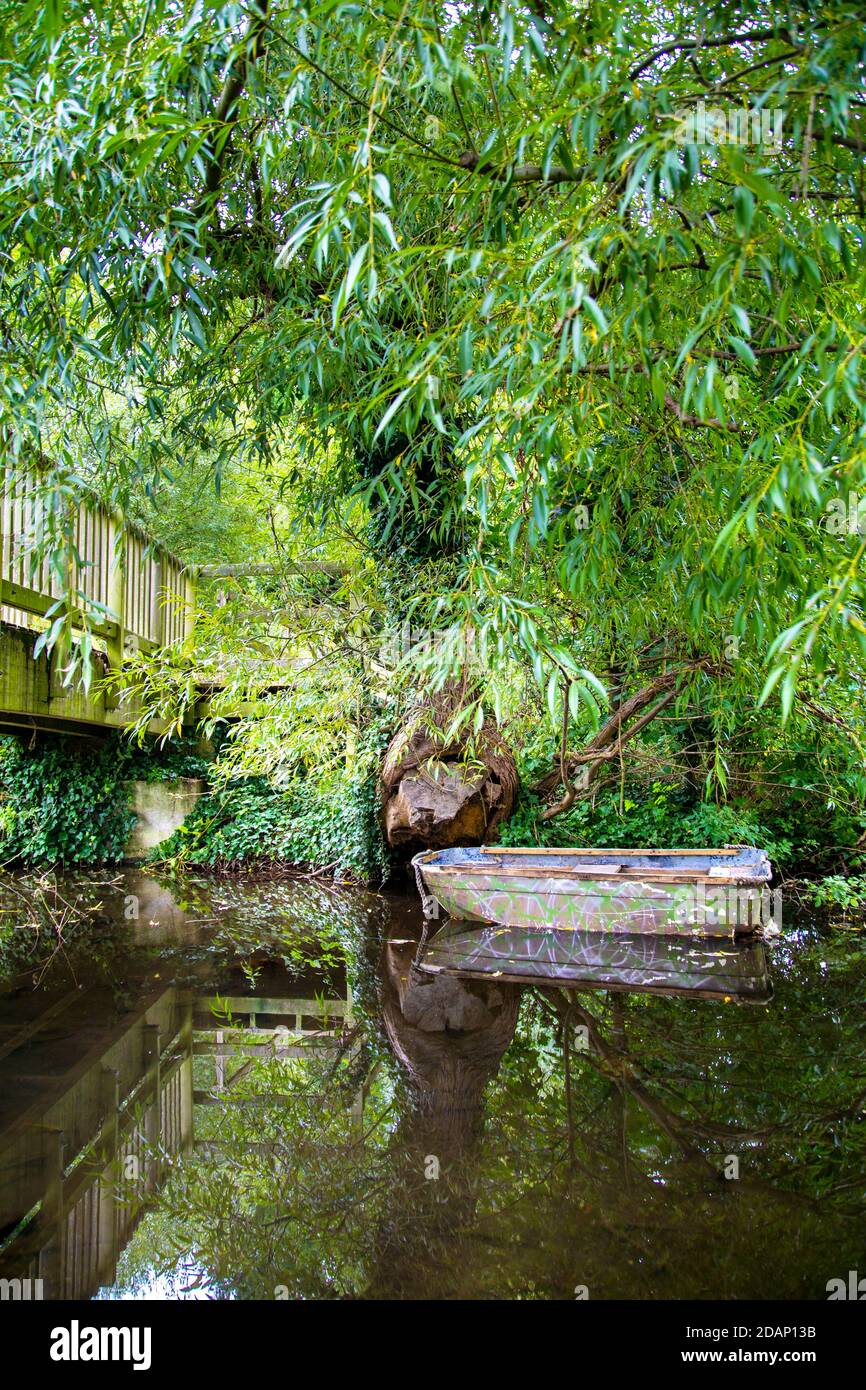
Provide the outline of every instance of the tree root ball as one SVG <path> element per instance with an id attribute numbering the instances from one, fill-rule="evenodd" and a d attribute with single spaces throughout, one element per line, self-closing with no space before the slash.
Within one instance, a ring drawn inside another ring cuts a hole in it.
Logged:
<path id="1" fill-rule="evenodd" d="M 390 742 L 383 763 L 380 788 L 383 823 L 388 845 L 412 854 L 422 850 L 494 842 L 501 824 L 510 816 L 514 806 L 518 782 L 515 761 L 494 726 L 485 724 L 479 734 L 468 731 L 447 743 L 443 732 L 450 722 L 451 701 L 441 696 L 439 702 L 414 712 Z"/>

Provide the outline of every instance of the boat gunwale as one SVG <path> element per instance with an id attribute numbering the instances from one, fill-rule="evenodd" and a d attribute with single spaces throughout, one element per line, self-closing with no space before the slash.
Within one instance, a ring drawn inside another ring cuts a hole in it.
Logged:
<path id="1" fill-rule="evenodd" d="M 601 872 L 588 866 L 585 872 L 572 868 L 552 869 L 535 872 L 530 868 L 478 866 L 478 872 L 472 877 L 488 879 L 504 877 L 550 882 L 562 879 L 577 883 L 608 882 L 612 884 L 627 882 L 675 883 L 706 882 L 722 886 L 736 884 L 765 884 L 768 880 L 768 875 L 732 871 L 725 875 L 712 874 L 690 869 L 651 870 L 636 868 L 623 872 Z M 427 875 L 461 875 L 472 865 L 445 865 L 425 864 L 421 871 Z"/>
<path id="2" fill-rule="evenodd" d="M 412 860 L 413 869 L 425 876 L 466 876 L 467 888 L 493 877 L 534 880 L 543 883 L 559 880 L 574 882 L 637 882 L 678 884 L 699 882 L 729 886 L 764 886 L 772 880 L 772 866 L 766 852 L 755 846 L 730 845 L 720 849 L 569 849 L 489 846 L 430 849 L 415 855 Z M 702 864 L 669 866 L 638 864 L 629 861 L 678 856 L 701 857 L 707 862 Z M 599 863 L 567 864 L 556 863 L 562 856 L 598 857 Z M 507 861 L 518 855 L 534 856 L 534 861 L 525 865 Z M 722 857 L 752 855 L 741 862 L 718 862 Z M 466 856 L 437 864 L 439 856 L 455 854 Z M 504 862 L 495 864 L 487 856 L 499 855 Z"/>
<path id="3" fill-rule="evenodd" d="M 515 855 L 528 854 L 551 855 L 617 855 L 648 857 L 659 856 L 708 856 L 739 854 L 745 849 L 752 849 L 757 847 L 741 845 L 718 848 L 677 848 L 667 849 L 649 848 L 645 849 L 617 847 L 613 848 L 535 847 L 524 846 L 518 847 L 483 845 L 474 848 L 481 854 L 506 854 Z M 424 851 L 424 855 L 434 855 L 442 852 L 442 850 Z"/>

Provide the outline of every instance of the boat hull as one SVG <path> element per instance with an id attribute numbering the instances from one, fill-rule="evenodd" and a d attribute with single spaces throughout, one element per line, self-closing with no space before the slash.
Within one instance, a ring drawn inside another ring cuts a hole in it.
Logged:
<path id="1" fill-rule="evenodd" d="M 594 868 L 590 852 L 578 859 L 579 852 L 553 851 L 523 858 L 516 852 L 468 851 L 419 854 L 413 862 L 425 900 L 435 903 L 434 915 L 445 913 L 454 920 L 524 928 L 536 926 L 561 931 L 577 931 L 726 936 L 754 931 L 769 918 L 769 861 L 757 851 L 736 855 L 735 851 L 707 852 L 698 860 L 686 858 L 686 851 L 653 857 L 648 851 L 609 851 L 609 858 L 617 857 L 616 872 L 605 873 L 606 865 Z"/>

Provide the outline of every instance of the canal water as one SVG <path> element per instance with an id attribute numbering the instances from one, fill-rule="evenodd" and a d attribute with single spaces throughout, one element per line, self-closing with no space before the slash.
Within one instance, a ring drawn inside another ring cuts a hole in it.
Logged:
<path id="1" fill-rule="evenodd" d="M 827 1299 L 829 1282 L 866 1267 L 866 935 L 859 923 L 834 926 L 787 912 L 781 935 L 737 949 L 718 942 L 582 944 L 575 989 L 543 979 L 514 983 L 493 968 L 482 981 L 419 974 L 410 967 L 423 922 L 415 894 L 378 894 L 312 879 L 157 879 L 133 870 L 52 878 L 3 876 L 0 891 L 0 1277 L 23 1296 L 98 1298 Z"/>

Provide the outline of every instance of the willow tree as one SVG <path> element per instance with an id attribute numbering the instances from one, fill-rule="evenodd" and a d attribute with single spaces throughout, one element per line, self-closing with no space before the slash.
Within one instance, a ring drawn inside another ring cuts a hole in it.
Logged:
<path id="1" fill-rule="evenodd" d="M 666 705 L 697 707 L 720 728 L 764 699 L 779 716 L 848 727 L 859 696 L 866 631 L 862 610 L 864 451 L 864 24 L 854 2 L 651 5 L 640 0 L 473 3 L 201 3 L 152 0 L 142 7 L 74 2 L 4 5 L 2 156 L 3 431 L 12 457 L 36 448 L 68 468 L 85 447 L 114 488 L 182 466 L 191 449 L 208 452 L 217 477 L 226 457 L 271 460 L 302 421 L 309 452 L 294 471 L 325 526 L 350 498 L 363 498 L 377 573 L 419 623 L 474 633 L 476 718 L 502 695 L 495 673 L 514 660 L 527 664 L 562 731 L 562 756 L 551 774 L 574 796 L 581 765 L 591 771 Z M 433 683 L 454 682 L 467 645 L 442 643 L 428 664 Z M 308 470 L 323 439 L 337 449 L 340 465 L 317 494 Z M 591 743 L 577 751 L 569 716 Z M 599 679 L 613 699 L 606 723 Z"/>

